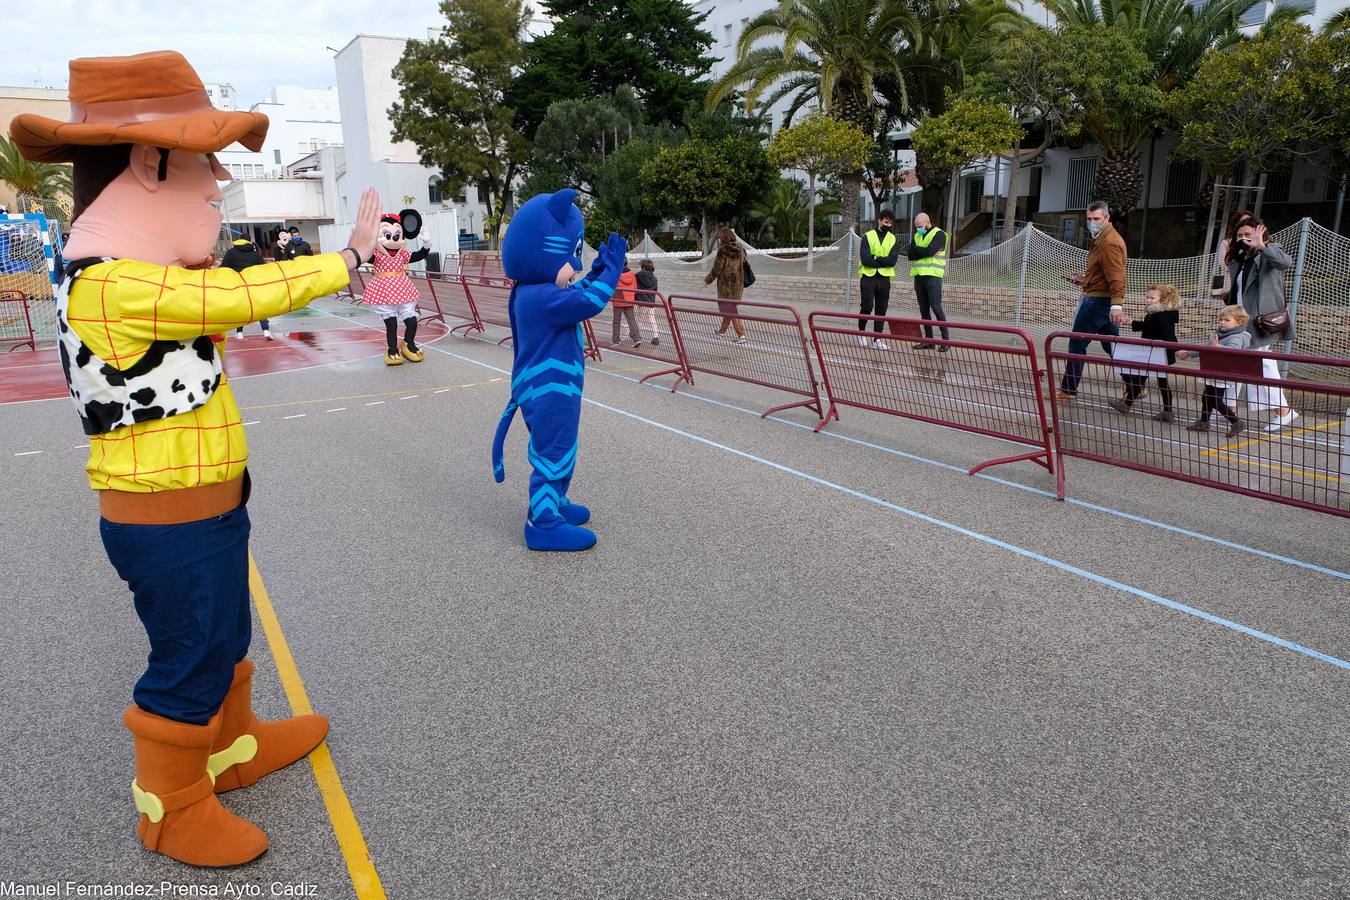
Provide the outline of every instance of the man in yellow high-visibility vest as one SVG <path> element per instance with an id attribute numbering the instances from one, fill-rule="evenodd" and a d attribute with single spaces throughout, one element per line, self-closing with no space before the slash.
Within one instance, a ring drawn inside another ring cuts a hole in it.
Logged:
<path id="1" fill-rule="evenodd" d="M 895 274 L 894 267 L 899 254 L 896 236 L 892 231 L 893 217 L 891 210 L 883 208 L 878 213 L 876 228 L 867 232 L 860 248 L 860 314 L 864 316 L 870 315 L 885 316 L 888 307 L 892 280 Z M 883 350 L 889 349 L 880 336 L 884 326 L 880 320 L 873 322 L 874 330 L 878 336 L 870 342 L 871 346 Z M 865 347 L 870 343 L 865 334 L 858 337 L 859 344 Z M 859 318 L 858 329 L 865 332 L 868 320 Z"/>
<path id="2" fill-rule="evenodd" d="M 915 230 L 906 254 L 911 261 L 910 273 L 914 281 L 914 288 L 922 319 L 947 322 L 942 303 L 942 288 L 946 267 L 948 244 L 946 233 L 932 225 L 930 215 L 921 212 L 914 220 Z M 938 346 L 930 342 L 916 345 L 915 349 L 932 349 L 936 346 L 940 352 L 948 352 L 949 344 Z M 945 326 L 939 326 L 943 340 L 950 340 L 949 329 Z M 931 340 L 933 336 L 933 327 L 925 324 L 925 335 Z"/>

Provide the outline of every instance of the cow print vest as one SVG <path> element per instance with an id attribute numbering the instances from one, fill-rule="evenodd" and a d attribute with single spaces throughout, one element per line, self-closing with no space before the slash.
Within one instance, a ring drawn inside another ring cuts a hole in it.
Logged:
<path id="1" fill-rule="evenodd" d="M 66 267 L 67 276 L 56 293 L 60 361 L 86 435 L 104 434 L 135 423 L 168 418 L 204 406 L 221 382 L 222 366 L 210 336 L 200 336 L 188 343 L 172 340 L 156 340 L 133 366 L 119 370 L 100 359 L 84 344 L 68 321 L 69 293 L 74 282 L 85 268 L 111 259 L 88 258 L 71 262 Z"/>

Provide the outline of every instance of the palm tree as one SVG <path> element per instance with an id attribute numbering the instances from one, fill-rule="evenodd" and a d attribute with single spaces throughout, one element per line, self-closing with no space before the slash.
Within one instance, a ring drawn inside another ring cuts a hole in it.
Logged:
<path id="1" fill-rule="evenodd" d="M 903 76 L 898 85 L 883 79 L 881 89 L 889 116 L 913 120 L 943 114 L 952 96 L 957 96 L 966 88 L 968 75 L 985 68 L 996 42 L 1008 33 L 1033 24 L 1006 0 L 910 0 L 923 42 L 906 44 L 898 50 L 898 60 Z M 949 169 L 929 165 L 925 159 L 917 159 L 916 174 L 925 191 L 924 206 L 936 221 L 943 221 L 951 175 Z"/>
<path id="2" fill-rule="evenodd" d="M 54 198 L 59 194 L 68 194 L 73 190 L 70 166 L 32 162 L 22 157 L 15 145 L 8 138 L 0 137 L 0 181 L 11 186 L 19 196 L 28 196 L 41 199 Z"/>
<path id="3" fill-rule="evenodd" d="M 794 246 L 805 240 L 810 214 L 810 205 L 806 187 L 798 178 L 780 178 L 766 197 L 750 209 L 749 219 L 758 224 L 757 239 L 763 240 L 771 228 L 774 240 L 780 244 L 785 241 Z M 837 213 L 839 204 L 836 200 L 827 199 L 816 203 L 815 212 L 820 215 L 827 216 Z"/>
<path id="4" fill-rule="evenodd" d="M 1145 54 L 1153 66 L 1155 87 L 1164 94 L 1185 84 L 1194 76 L 1204 52 L 1212 48 L 1222 49 L 1244 39 L 1241 29 L 1243 15 L 1263 0 L 1209 0 L 1195 7 L 1189 0 L 1048 0 L 1046 5 L 1061 27 L 1106 27 L 1126 36 Z M 1163 122 L 1162 111 L 1125 122 L 1113 109 L 1088 110 L 1084 122 L 1084 128 L 1104 149 L 1096 176 L 1095 194 L 1107 202 L 1121 219 L 1128 217 L 1138 201 L 1144 183 L 1136 146 L 1151 130 Z M 1293 20 L 1307 11 L 1281 4 L 1271 13 L 1272 22 Z"/>
<path id="5" fill-rule="evenodd" d="M 923 42 L 910 6 L 902 0 L 781 0 L 776 8 L 758 16 L 747 25 L 738 43 L 736 62 L 711 89 L 706 102 L 710 110 L 733 92 L 743 89 L 747 111 L 762 101 L 766 107 L 789 99 L 786 120 L 813 105 L 861 128 L 869 137 L 876 132 L 876 90 L 879 77 L 902 78 L 895 48 Z M 861 170 L 843 174 L 843 213 L 845 228 L 857 228 Z"/>
<path id="6" fill-rule="evenodd" d="M 1331 35 L 1338 34 L 1342 32 L 1350 31 L 1350 8 L 1346 8 L 1332 16 L 1322 28 L 1322 35 Z"/>

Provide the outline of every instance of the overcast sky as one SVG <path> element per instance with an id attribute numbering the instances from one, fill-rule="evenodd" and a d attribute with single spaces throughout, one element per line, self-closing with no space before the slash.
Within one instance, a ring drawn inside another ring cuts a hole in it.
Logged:
<path id="1" fill-rule="evenodd" d="M 335 83 L 333 53 L 324 47 L 341 48 L 359 33 L 401 37 L 425 37 L 427 28 L 443 23 L 437 0 L 402 0 L 380 3 L 363 0 L 332 0 L 263 4 L 218 3 L 212 12 L 201 3 L 154 0 L 80 0 L 51 0 L 42 4 L 8 5 L 3 30 L 8 53 L 0 54 L 0 85 L 66 88 L 69 59 L 86 56 L 117 56 L 170 48 L 183 53 L 205 82 L 231 83 L 235 87 L 241 108 L 263 99 L 276 84 L 323 88 Z"/>

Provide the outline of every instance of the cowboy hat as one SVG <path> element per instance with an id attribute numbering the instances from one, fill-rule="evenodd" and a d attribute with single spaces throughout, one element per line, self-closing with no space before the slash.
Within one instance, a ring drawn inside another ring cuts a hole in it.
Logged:
<path id="1" fill-rule="evenodd" d="M 34 114 L 22 114 L 11 120 L 10 137 L 23 157 L 37 162 L 64 162 L 74 158 L 74 147 L 131 144 L 201 153 L 217 152 L 237 141 L 253 152 L 261 151 L 269 121 L 260 113 L 215 109 L 200 78 L 183 56 L 175 51 L 155 51 L 132 56 L 83 58 L 70 61 L 69 95 L 71 107 L 71 121 L 62 122 Z"/>

